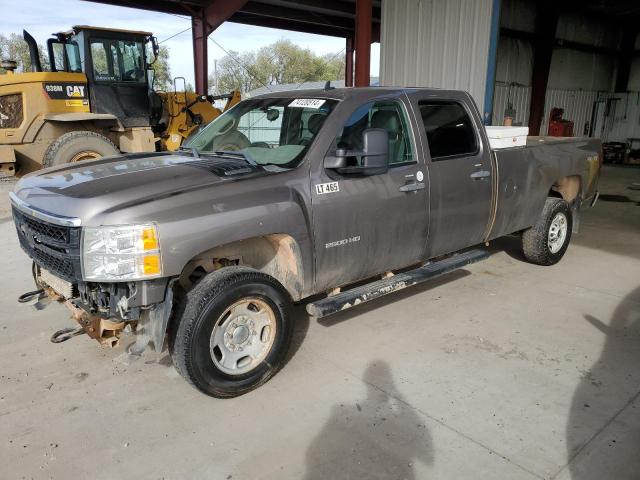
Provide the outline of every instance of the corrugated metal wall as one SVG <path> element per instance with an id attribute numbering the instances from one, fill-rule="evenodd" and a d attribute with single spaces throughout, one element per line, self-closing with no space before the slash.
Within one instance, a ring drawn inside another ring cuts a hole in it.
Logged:
<path id="1" fill-rule="evenodd" d="M 483 112 L 492 7 L 492 0 L 382 0 L 381 55 L 381 85 L 419 86 L 469 90 Z M 557 107 L 565 109 L 565 118 L 574 121 L 574 136 L 583 135 L 586 123 L 591 122 L 594 103 L 609 98 L 621 98 L 613 104 L 602 130 L 603 140 L 624 141 L 632 137 L 640 137 L 640 93 L 633 92 L 640 89 L 640 58 L 634 59 L 628 86 L 629 94 L 609 94 L 613 89 L 617 60 L 611 56 L 556 47 L 553 54 L 541 132 L 546 133 L 550 108 Z M 533 58 L 533 48 L 530 42 L 501 36 L 498 47 L 492 124 L 501 124 L 509 96 L 516 113 L 514 122 L 527 125 L 529 117 L 530 88 Z M 559 19 L 556 36 L 560 39 L 616 49 L 619 41 L 619 28 L 614 24 L 575 14 L 562 14 Z M 500 23 L 502 27 L 531 33 L 535 28 L 536 3 L 531 0 L 502 0 Z M 640 35 L 635 46 L 640 48 Z"/>
<path id="2" fill-rule="evenodd" d="M 417 86 L 466 90 L 472 94 L 480 110 L 483 111 L 492 10 L 492 0 L 384 0 L 382 4 L 381 48 L 381 86 Z"/>
<path id="3" fill-rule="evenodd" d="M 551 109 L 557 107 L 564 109 L 564 118 L 574 122 L 574 136 L 582 136 L 586 125 L 591 122 L 594 102 L 598 99 L 600 93 L 596 91 L 584 91 L 553 89 L 547 90 L 545 102 L 545 112 L 541 128 L 541 132 L 546 132 L 548 128 L 548 120 Z"/>
<path id="4" fill-rule="evenodd" d="M 591 122 L 594 103 L 607 97 L 607 92 L 612 91 L 617 60 L 612 56 L 558 47 L 554 49 L 549 76 L 541 134 L 546 134 L 548 127 L 548 118 L 551 108 L 558 107 L 565 109 L 564 117 L 574 122 L 574 136 L 583 135 L 586 123 Z M 501 124 L 509 100 L 516 112 L 514 122 L 526 125 L 529 119 L 530 86 L 534 51 L 530 41 L 501 36 L 498 46 L 494 107 L 492 123 Z M 559 18 L 556 34 L 558 39 L 614 49 L 618 46 L 619 30 L 614 24 L 578 14 L 563 13 Z M 501 27 L 532 33 L 535 25 L 536 4 L 529 0 L 503 0 L 501 12 Z M 609 137 L 619 137 L 633 130 L 628 117 L 624 120 L 617 117 L 608 119 L 601 135 Z M 628 89 L 640 88 L 640 58 L 632 68 Z"/>
<path id="5" fill-rule="evenodd" d="M 513 120 L 513 125 L 527 125 L 529 117 L 530 97 L 530 88 L 526 86 L 511 85 L 503 83 L 496 83 L 494 94 L 494 100 L 492 121 L 492 125 L 502 125 L 505 111 L 509 102 L 511 103 L 513 110 L 515 110 L 515 116 Z"/>
<path id="6" fill-rule="evenodd" d="M 598 132 L 604 141 L 609 141 L 626 142 L 633 138 L 640 139 L 640 92 L 619 93 L 609 93 L 601 95 L 600 99 L 604 102 L 608 99 L 618 99 L 611 102 L 607 113 L 609 114 L 603 123 L 603 128 L 602 133 Z M 638 148 L 638 144 L 636 140 L 633 148 Z"/>
<path id="7" fill-rule="evenodd" d="M 546 94 L 544 115 L 540 134 L 546 134 L 548 127 L 548 119 L 551 109 L 556 107 L 565 109 L 564 118 L 574 122 L 574 136 L 582 136 L 586 123 L 591 122 L 591 118 L 594 104 L 603 94 L 597 91 L 549 89 Z M 509 101 L 515 111 L 514 123 L 523 125 L 527 125 L 529 117 L 530 87 L 500 83 L 496 85 L 494 100 L 494 110 L 491 124 L 498 125 L 502 124 L 505 110 Z"/>

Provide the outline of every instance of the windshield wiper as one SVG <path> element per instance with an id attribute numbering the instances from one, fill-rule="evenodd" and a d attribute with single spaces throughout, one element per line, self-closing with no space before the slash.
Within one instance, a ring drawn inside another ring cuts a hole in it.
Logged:
<path id="1" fill-rule="evenodd" d="M 239 151 L 225 151 L 221 150 L 219 151 L 215 151 L 210 153 L 208 152 L 202 152 L 208 154 L 219 156 L 225 158 L 241 159 L 253 167 L 257 167 L 258 165 L 256 161 L 249 155 L 245 152 Z"/>
<path id="2" fill-rule="evenodd" d="M 253 167 L 258 167 L 259 165 L 250 155 L 244 152 L 240 151 L 226 151 L 222 150 L 214 151 L 200 151 L 194 147 L 188 147 L 180 146 L 178 150 L 185 152 L 191 152 L 194 158 L 199 158 L 202 156 L 213 156 L 231 159 L 236 160 L 244 160 L 248 164 Z"/>
<path id="3" fill-rule="evenodd" d="M 188 147 L 180 146 L 178 149 L 178 151 L 185 152 L 191 152 L 192 156 L 195 158 L 199 158 L 200 156 L 199 152 L 198 151 L 195 147 Z"/>

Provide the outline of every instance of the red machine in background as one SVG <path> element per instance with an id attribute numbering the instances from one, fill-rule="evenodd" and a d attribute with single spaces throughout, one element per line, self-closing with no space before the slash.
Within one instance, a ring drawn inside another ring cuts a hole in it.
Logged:
<path id="1" fill-rule="evenodd" d="M 558 137 L 569 137 L 573 136 L 573 131 L 574 125 L 573 121 L 563 119 L 564 110 L 561 108 L 555 107 L 552 108 L 550 113 L 549 120 L 548 135 Z"/>

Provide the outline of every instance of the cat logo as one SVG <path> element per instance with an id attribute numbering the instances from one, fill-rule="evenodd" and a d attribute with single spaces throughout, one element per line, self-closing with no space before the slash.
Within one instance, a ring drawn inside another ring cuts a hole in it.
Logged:
<path id="1" fill-rule="evenodd" d="M 66 92 L 68 97 L 75 97 L 84 98 L 84 88 L 86 88 L 82 85 L 67 85 L 66 88 Z"/>
<path id="2" fill-rule="evenodd" d="M 85 85 L 81 83 L 71 82 L 62 82 L 60 83 L 45 83 L 44 88 L 45 92 L 49 98 L 57 100 L 76 99 L 81 99 L 86 98 L 87 91 Z"/>

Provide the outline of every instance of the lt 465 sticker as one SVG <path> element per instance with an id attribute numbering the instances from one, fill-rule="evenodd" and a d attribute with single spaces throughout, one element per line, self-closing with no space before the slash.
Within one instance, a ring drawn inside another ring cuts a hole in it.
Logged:
<path id="1" fill-rule="evenodd" d="M 339 186 L 338 182 L 330 182 L 328 183 L 316 184 L 315 189 L 316 187 L 316 193 L 319 195 L 330 193 L 334 193 L 339 192 Z"/>

